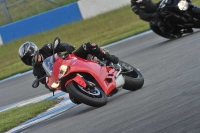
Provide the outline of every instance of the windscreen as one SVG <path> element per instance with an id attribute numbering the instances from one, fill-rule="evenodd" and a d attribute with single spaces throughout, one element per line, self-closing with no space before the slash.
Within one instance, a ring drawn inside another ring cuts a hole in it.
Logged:
<path id="1" fill-rule="evenodd" d="M 51 76 L 53 71 L 53 56 L 51 56 L 49 57 L 44 60 L 42 65 L 45 71 L 48 76 Z"/>

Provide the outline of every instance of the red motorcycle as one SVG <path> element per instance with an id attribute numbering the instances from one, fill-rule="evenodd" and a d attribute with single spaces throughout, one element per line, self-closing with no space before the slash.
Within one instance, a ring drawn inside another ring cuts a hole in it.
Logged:
<path id="1" fill-rule="evenodd" d="M 123 88 L 127 90 L 134 91 L 141 88 L 144 83 L 144 79 L 141 73 L 135 68 L 127 63 L 121 61 L 117 64 L 110 63 L 105 60 L 100 60 L 93 56 L 89 54 L 87 59 L 85 59 L 78 57 L 72 53 L 67 53 L 62 54 L 58 53 L 51 56 L 45 59 L 43 63 L 43 67 L 47 74 L 42 78 L 46 78 L 46 83 L 48 86 L 50 88 L 63 91 L 69 93 L 70 99 L 77 104 L 82 103 L 86 104 L 90 106 L 99 107 L 104 106 L 107 102 L 107 97 L 113 96 L 116 93 Z M 56 47 L 60 42 L 59 38 L 56 38 L 53 43 L 53 47 Z M 35 88 L 38 86 L 41 79 L 37 79 L 39 80 L 34 81 L 32 86 Z"/>

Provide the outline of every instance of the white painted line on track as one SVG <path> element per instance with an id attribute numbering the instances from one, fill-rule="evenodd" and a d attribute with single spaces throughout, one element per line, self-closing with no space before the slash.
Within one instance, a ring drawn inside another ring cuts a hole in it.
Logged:
<path id="1" fill-rule="evenodd" d="M 37 97 L 27 100 L 16 103 L 6 106 L 0 108 L 0 112 L 2 112 L 16 107 L 20 107 L 28 104 L 35 103 L 45 100 L 51 99 L 58 98 L 61 96 L 65 95 L 67 93 L 60 91 L 56 91 L 54 97 L 52 93 L 50 93 Z"/>
<path id="2" fill-rule="evenodd" d="M 32 125 L 36 124 L 45 120 L 53 117 L 63 112 L 64 111 L 65 111 L 74 106 L 75 106 L 75 104 L 71 102 L 72 101 L 68 98 L 66 98 L 66 99 L 62 101 L 58 104 L 52 108 L 51 108 L 45 112 L 37 116 L 36 117 L 29 120 L 14 128 L 6 132 L 7 133 L 15 133 L 27 128 L 28 127 L 32 126 Z"/>

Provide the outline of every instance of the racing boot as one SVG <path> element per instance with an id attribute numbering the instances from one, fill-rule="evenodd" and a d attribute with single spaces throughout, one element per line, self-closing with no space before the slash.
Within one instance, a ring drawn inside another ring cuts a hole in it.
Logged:
<path id="1" fill-rule="evenodd" d="M 85 43 L 74 53 L 77 55 L 81 57 L 84 55 L 88 55 L 86 54 L 89 53 L 96 56 L 97 58 L 101 59 L 103 58 L 109 61 L 110 62 L 115 63 L 113 64 L 117 64 L 119 61 L 118 57 L 117 57 L 114 55 L 110 55 L 107 50 L 102 49 L 99 47 L 98 46 L 96 43 L 88 42 L 89 43 Z"/>
<path id="2" fill-rule="evenodd" d="M 114 63 L 112 64 L 117 64 L 119 62 L 119 58 L 114 55 L 110 55 L 109 52 L 105 51 L 107 50 L 101 49 L 100 52 L 100 56 L 102 56 L 102 57 L 110 62 Z"/>

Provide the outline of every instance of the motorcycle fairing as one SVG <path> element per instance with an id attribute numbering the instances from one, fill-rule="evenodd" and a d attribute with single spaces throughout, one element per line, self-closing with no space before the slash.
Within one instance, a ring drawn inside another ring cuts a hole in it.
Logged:
<path id="1" fill-rule="evenodd" d="M 71 54 L 65 59 L 60 58 L 58 55 L 55 55 L 55 59 L 53 73 L 54 81 L 55 83 L 55 79 L 59 80 L 58 76 L 59 72 L 59 69 L 61 65 L 65 65 L 68 66 L 68 70 L 66 74 L 62 77 L 64 77 L 72 73 L 88 73 L 93 76 L 100 86 L 104 91 L 106 95 L 110 95 L 109 94 L 112 90 L 116 88 L 115 78 L 114 75 L 116 75 L 117 71 L 109 67 L 104 66 L 100 66 L 98 63 L 91 61 L 89 61 L 79 57 L 77 57 L 73 54 Z M 68 80 L 65 85 L 66 85 L 72 80 L 84 87 L 86 87 L 86 83 L 85 82 L 80 76 L 77 76 L 72 79 Z M 79 83 L 80 81 L 80 84 Z"/>

